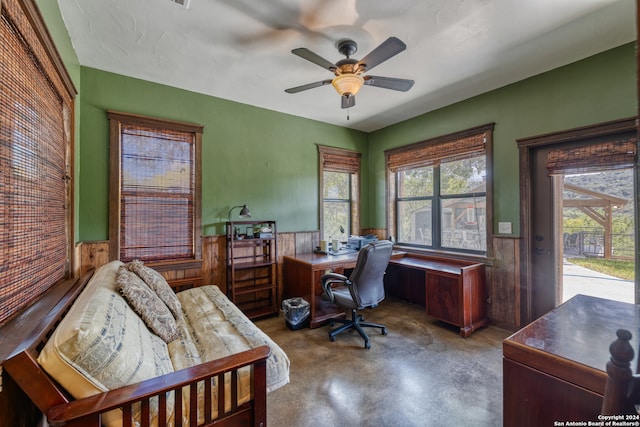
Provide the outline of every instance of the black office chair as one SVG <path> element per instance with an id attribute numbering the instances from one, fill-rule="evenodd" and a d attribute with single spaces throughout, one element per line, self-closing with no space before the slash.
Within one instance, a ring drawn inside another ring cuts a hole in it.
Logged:
<path id="1" fill-rule="evenodd" d="M 322 277 L 323 297 L 329 301 L 345 309 L 351 310 L 351 319 L 331 319 L 331 324 L 338 322 L 344 324 L 329 331 L 329 338 L 333 342 L 338 334 L 346 330 L 353 328 L 361 335 L 365 342 L 364 347 L 370 349 L 370 340 L 362 327 L 373 327 L 381 329 L 383 336 L 387 333 L 385 326 L 380 324 L 365 322 L 363 316 L 356 314 L 357 310 L 376 307 L 385 297 L 383 278 L 392 253 L 393 245 L 389 240 L 371 242 L 360 250 L 355 268 L 349 278 L 343 275 L 335 273 L 328 273 Z M 340 285 L 334 288 L 336 284 Z"/>

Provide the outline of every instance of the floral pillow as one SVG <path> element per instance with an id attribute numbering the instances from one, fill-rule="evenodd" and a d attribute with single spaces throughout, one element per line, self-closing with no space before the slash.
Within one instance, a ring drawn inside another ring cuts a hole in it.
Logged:
<path id="1" fill-rule="evenodd" d="M 173 315 L 176 320 L 182 317 L 181 305 L 173 290 L 161 274 L 151 268 L 144 266 L 142 261 L 138 260 L 135 260 L 128 264 L 128 268 L 140 277 L 157 295 L 166 305 Z"/>
<path id="2" fill-rule="evenodd" d="M 123 266 L 119 268 L 116 281 L 120 292 L 153 333 L 154 333 L 167 343 L 171 342 L 178 338 L 179 336 L 175 319 L 165 304 L 143 280 L 134 273 Z"/>

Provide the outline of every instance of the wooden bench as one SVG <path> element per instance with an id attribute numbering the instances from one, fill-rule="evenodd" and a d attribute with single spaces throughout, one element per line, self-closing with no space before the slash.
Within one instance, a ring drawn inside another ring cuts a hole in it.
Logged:
<path id="1" fill-rule="evenodd" d="M 159 408 L 158 425 L 166 425 L 165 407 L 173 402 L 175 410 L 175 426 L 182 426 L 182 390 L 186 386 L 190 397 L 187 411 L 191 425 L 206 426 L 266 426 L 266 392 L 267 386 L 266 361 L 271 349 L 266 345 L 133 384 L 81 399 L 75 400 L 46 373 L 36 361 L 39 353 L 58 324 L 87 284 L 92 272 L 79 279 L 63 283 L 46 294 L 27 311 L 31 313 L 47 313 L 34 323 L 33 319 L 25 322 L 25 315 L 18 317 L 3 327 L 0 339 L 0 345 L 14 348 L 2 363 L 3 369 L 41 412 L 45 414 L 51 426 L 101 426 L 101 415 L 113 409 L 122 409 L 122 426 L 131 426 L 132 405 L 141 404 L 143 418 L 149 419 L 150 399 L 157 399 Z M 242 404 L 237 403 L 236 383 L 239 369 L 245 366 L 253 366 L 251 400 Z M 228 373 L 231 377 L 230 411 L 225 410 L 224 376 Z M 205 421 L 197 425 L 197 397 L 204 399 L 205 414 L 200 416 Z M 211 384 L 216 377 L 218 386 L 217 401 L 212 401 Z M 20 411 L 24 409 L 4 402 L 4 410 Z M 211 419 L 212 407 L 217 407 L 217 419 Z M 204 394 L 198 394 L 198 382 L 205 388 Z M 21 337 L 20 343 L 12 342 L 12 335 Z M 25 335 L 25 323 L 33 325 Z M 150 425 L 144 420 L 141 426 Z"/>

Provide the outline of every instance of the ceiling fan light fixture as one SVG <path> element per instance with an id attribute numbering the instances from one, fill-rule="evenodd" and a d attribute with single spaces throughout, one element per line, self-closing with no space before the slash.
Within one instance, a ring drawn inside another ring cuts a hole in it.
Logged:
<path id="1" fill-rule="evenodd" d="M 347 95 L 352 96 L 356 95 L 364 83 L 364 78 L 357 74 L 342 74 L 335 77 L 332 81 L 332 85 L 341 96 Z"/>

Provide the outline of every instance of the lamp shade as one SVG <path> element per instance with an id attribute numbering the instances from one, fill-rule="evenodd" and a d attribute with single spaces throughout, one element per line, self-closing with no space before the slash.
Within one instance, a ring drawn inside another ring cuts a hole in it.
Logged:
<path id="1" fill-rule="evenodd" d="M 364 83 L 364 78 L 357 74 L 342 74 L 335 77 L 332 81 L 332 85 L 341 96 L 348 95 L 354 96 L 360 89 Z"/>
<path id="2" fill-rule="evenodd" d="M 243 218 L 250 218 L 251 214 L 245 203 L 244 205 L 240 205 L 232 207 L 229 211 L 228 216 L 230 222 L 231 220 L 231 215 L 233 210 L 237 208 L 241 208 L 240 213 L 239 211 L 239 216 Z"/>

